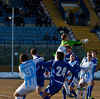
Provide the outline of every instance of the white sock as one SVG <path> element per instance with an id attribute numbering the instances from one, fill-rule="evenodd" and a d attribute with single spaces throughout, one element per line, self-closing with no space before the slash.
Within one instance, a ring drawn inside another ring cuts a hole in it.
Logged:
<path id="1" fill-rule="evenodd" d="M 79 98 L 80 92 L 80 90 L 76 90 L 78 91 L 76 92 L 77 94 L 78 99 Z"/>
<path id="2" fill-rule="evenodd" d="M 22 99 L 22 97 L 15 97 L 15 99 Z"/>
<path id="3" fill-rule="evenodd" d="M 65 80 L 64 85 L 65 89 L 68 95 L 69 93 L 70 95 L 69 85 L 68 87 L 68 82 L 66 81 Z"/>

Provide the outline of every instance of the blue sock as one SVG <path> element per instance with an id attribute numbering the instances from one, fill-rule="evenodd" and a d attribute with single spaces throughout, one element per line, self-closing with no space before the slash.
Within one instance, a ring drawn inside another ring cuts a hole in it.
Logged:
<path id="1" fill-rule="evenodd" d="M 62 93 L 63 95 L 63 99 L 66 99 L 66 91 L 63 87 Z"/>
<path id="2" fill-rule="evenodd" d="M 89 97 L 90 97 L 92 92 L 93 86 L 94 85 L 90 85 L 89 92 Z"/>
<path id="3" fill-rule="evenodd" d="M 42 90 L 40 93 L 40 96 L 44 95 L 43 94 Z"/>
<path id="4" fill-rule="evenodd" d="M 49 99 L 51 98 L 47 96 L 43 99 Z"/>
<path id="5" fill-rule="evenodd" d="M 76 93 L 73 89 L 71 92 L 74 96 L 75 97 L 77 97 Z"/>
<path id="6" fill-rule="evenodd" d="M 89 95 L 89 90 L 90 86 L 88 86 L 86 96 L 87 99 Z"/>
<path id="7" fill-rule="evenodd" d="M 25 94 L 22 98 L 22 99 L 26 99 L 26 95 Z"/>

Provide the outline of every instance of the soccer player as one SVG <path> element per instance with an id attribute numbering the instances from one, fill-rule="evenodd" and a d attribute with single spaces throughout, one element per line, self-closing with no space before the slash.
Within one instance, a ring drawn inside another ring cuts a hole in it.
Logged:
<path id="1" fill-rule="evenodd" d="M 19 70 L 21 78 L 25 79 L 24 80 L 23 84 L 15 91 L 14 95 L 15 99 L 25 99 L 25 97 L 24 96 L 29 93 L 34 91 L 36 88 L 37 83 L 36 74 L 36 66 L 33 61 L 34 60 L 28 60 L 28 56 L 26 54 L 22 54 L 21 56 L 20 54 L 20 62 L 21 64 L 19 66 Z"/>
<path id="2" fill-rule="evenodd" d="M 71 66 L 63 60 L 64 58 L 64 53 L 62 52 L 57 52 L 57 61 L 50 61 L 46 63 L 43 64 L 50 67 L 51 66 L 52 67 L 51 72 L 51 78 L 50 83 L 46 88 L 44 92 L 41 92 L 41 97 L 42 95 L 43 99 L 50 99 L 50 97 L 59 92 L 61 89 L 65 80 L 66 80 L 68 70 L 70 70 L 72 72 L 72 76 L 71 81 L 73 79 L 75 72 Z"/>
<path id="3" fill-rule="evenodd" d="M 74 53 L 72 51 L 72 47 L 69 45 L 65 45 L 66 51 L 65 58 L 66 62 L 69 62 L 70 60 L 70 55 L 73 54 L 74 54 L 75 58 L 75 59 L 79 64 L 79 61 L 78 56 Z"/>
<path id="4" fill-rule="evenodd" d="M 40 64 L 39 62 L 45 61 L 44 60 L 44 58 L 39 56 L 38 54 L 37 56 L 37 50 L 34 48 L 32 48 L 30 54 L 31 52 L 32 57 L 33 55 L 33 60 L 36 65 L 36 70 L 37 80 L 37 84 L 36 91 L 39 95 L 41 91 L 43 86 L 44 86 L 44 82 L 45 76 L 44 78 L 44 73 L 47 74 L 49 73 L 47 72 L 51 70 L 49 68 L 49 70 L 45 67 Z"/>
<path id="5" fill-rule="evenodd" d="M 77 93 L 78 97 L 80 93 L 80 89 L 83 88 L 83 94 L 82 99 L 85 99 L 85 93 L 86 85 L 90 84 L 90 83 L 92 79 L 92 71 L 93 65 L 91 52 L 87 52 L 87 57 L 83 58 L 81 65 L 80 64 L 82 71 L 81 69 L 80 78 L 79 84 L 80 88 L 78 88 Z"/>
<path id="6" fill-rule="evenodd" d="M 66 51 L 65 45 L 68 45 L 72 47 L 75 46 L 79 46 L 83 44 L 83 43 L 87 43 L 86 42 L 79 40 L 72 40 L 74 41 L 70 40 L 69 39 L 69 38 L 67 34 L 65 33 L 64 32 L 61 36 L 61 40 L 62 40 L 60 45 L 57 50 L 56 53 L 59 51 L 63 52 L 65 55 Z M 57 60 L 56 54 L 55 56 L 55 60 Z"/>
<path id="7" fill-rule="evenodd" d="M 65 45 L 66 51 L 65 57 L 65 61 L 68 62 L 70 61 L 70 55 L 73 54 L 75 58 L 73 59 L 79 63 L 79 61 L 77 55 L 74 55 L 76 54 L 72 52 L 72 47 L 68 45 Z M 63 99 L 66 99 L 66 93 L 67 91 L 67 96 L 72 97 L 74 97 L 70 94 L 69 85 L 68 87 L 68 83 L 69 82 L 65 81 L 62 92 L 63 95 Z M 69 75 L 70 75 L 70 74 L 69 73 Z M 69 77 L 68 76 L 68 78 L 69 78 Z"/>
<path id="8" fill-rule="evenodd" d="M 89 96 L 89 99 L 94 99 L 91 95 L 94 84 L 94 77 L 93 79 L 94 75 L 94 74 L 96 70 L 98 59 L 96 57 L 97 53 L 94 49 L 91 53 L 92 55 L 92 61 L 94 65 L 93 64 L 92 73 L 93 78 L 92 76 L 92 82 L 91 80 L 90 86 L 88 86 L 87 90 L 86 99 L 88 99 Z"/>
<path id="9" fill-rule="evenodd" d="M 56 53 L 57 54 L 57 52 L 63 52 L 65 55 L 66 52 L 66 48 L 65 47 L 66 43 L 65 45 L 64 42 L 69 40 L 69 38 L 67 34 L 62 34 L 61 36 L 61 40 L 62 40 L 60 45 L 57 50 Z M 56 54 L 55 57 L 55 61 L 57 61 L 57 56 Z"/>
<path id="10" fill-rule="evenodd" d="M 68 62 L 73 68 L 76 72 L 75 77 L 74 77 L 72 82 L 69 87 L 70 87 L 70 93 L 72 93 L 74 95 L 75 99 L 77 99 L 77 96 L 75 91 L 74 90 L 74 86 L 77 86 L 78 88 L 78 74 L 80 71 L 81 70 L 80 67 L 79 63 L 75 60 L 75 55 L 72 53 L 70 56 L 70 61 Z"/>

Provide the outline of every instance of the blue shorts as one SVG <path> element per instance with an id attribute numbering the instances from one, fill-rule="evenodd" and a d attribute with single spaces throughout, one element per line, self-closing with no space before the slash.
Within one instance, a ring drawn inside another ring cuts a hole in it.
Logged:
<path id="1" fill-rule="evenodd" d="M 39 87 L 43 87 L 44 85 L 44 80 L 43 79 L 41 80 L 37 80 L 37 84 Z"/>
<path id="2" fill-rule="evenodd" d="M 52 94 L 53 95 L 57 93 L 61 90 L 62 86 L 60 86 L 56 84 L 51 83 L 46 87 L 45 92 L 49 93 L 47 94 Z"/>
<path id="3" fill-rule="evenodd" d="M 76 85 L 73 83 L 73 82 L 69 85 L 73 87 Z"/>

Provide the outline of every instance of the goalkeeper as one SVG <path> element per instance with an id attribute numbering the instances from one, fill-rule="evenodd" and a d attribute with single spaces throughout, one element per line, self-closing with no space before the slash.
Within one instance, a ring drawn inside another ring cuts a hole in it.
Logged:
<path id="1" fill-rule="evenodd" d="M 66 51 L 65 45 L 66 47 L 66 45 L 70 45 L 71 47 L 75 46 L 79 46 L 83 44 L 83 43 L 87 43 L 88 41 L 88 39 L 78 40 L 69 40 L 69 38 L 67 34 L 65 33 L 64 32 L 61 36 L 61 40 L 62 40 L 60 45 L 57 50 L 56 53 L 59 52 L 63 52 L 65 55 Z M 57 60 L 56 55 L 55 56 L 55 60 Z"/>

